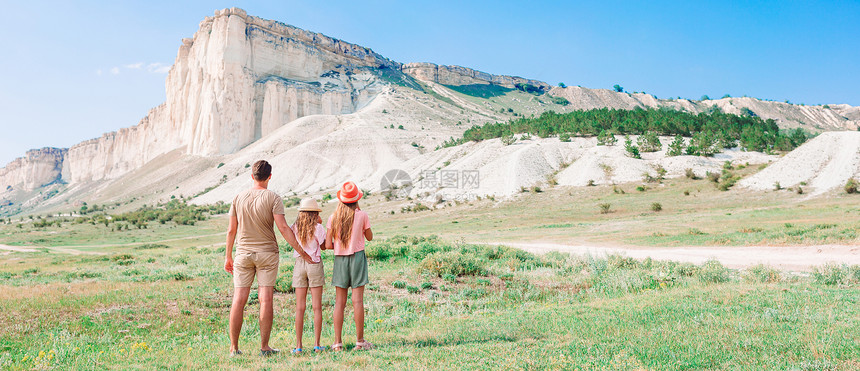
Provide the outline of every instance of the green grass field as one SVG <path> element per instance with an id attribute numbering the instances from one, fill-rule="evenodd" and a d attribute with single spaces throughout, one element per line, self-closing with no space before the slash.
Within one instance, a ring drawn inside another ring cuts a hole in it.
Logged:
<path id="1" fill-rule="evenodd" d="M 178 369 L 201 368 L 271 369 L 294 368 L 425 369 L 429 368 L 630 370 L 737 369 L 860 370 L 860 267 L 835 264 L 819 268 L 810 274 L 781 272 L 762 266 L 732 271 L 713 261 L 698 267 L 688 263 L 634 260 L 618 256 L 571 256 L 554 252 L 538 256 L 518 250 L 466 243 L 488 241 L 532 241 L 581 242 L 646 246 L 845 243 L 857 244 L 858 199 L 842 194 L 810 199 L 789 191 L 755 193 L 733 190 L 723 193 L 706 180 L 676 179 L 647 184 L 645 192 L 635 191 L 636 183 L 614 187 L 553 188 L 505 201 L 484 199 L 432 211 L 400 212 L 404 204 L 372 195 L 362 205 L 370 214 L 378 240 L 368 244 L 371 283 L 367 292 L 367 338 L 379 346 L 370 352 L 352 351 L 355 327 L 347 320 L 345 330 L 346 352 L 260 358 L 252 352 L 258 346 L 257 301 L 250 300 L 241 342 L 245 357 L 228 358 L 227 318 L 232 292 L 231 277 L 222 270 L 225 218 L 222 214 L 188 225 L 150 223 L 142 229 L 68 221 L 38 228 L 27 218 L 0 225 L 0 243 L 36 249 L 31 252 L 0 251 L 0 322 L 0 369 Z M 293 297 L 290 293 L 292 256 L 282 253 L 272 344 L 286 352 L 293 346 Z M 323 344 L 333 342 L 331 319 L 335 291 L 325 287 Z M 305 329 L 305 345 L 313 341 L 310 316 Z M 600 214 L 600 203 L 611 203 L 611 213 Z M 326 273 L 330 277 L 332 258 L 325 254 Z M 650 208 L 656 201 L 663 205 L 659 213 Z M 334 204 L 329 203 L 322 214 L 329 215 Z"/>
<path id="2" fill-rule="evenodd" d="M 107 248 L 104 255 L 68 255 L 49 252 L 12 253 L 1 256 L 0 269 L 4 284 L 0 296 L 0 309 L 4 314 L 0 334 L 0 367 L 6 369 L 71 368 L 75 369 L 304 368 L 425 369 L 429 367 L 480 369 L 855 369 L 860 366 L 860 267 L 829 267 L 810 277 L 790 275 L 760 267 L 742 272 L 729 270 L 712 261 L 703 266 L 668 262 L 638 261 L 621 257 L 573 257 L 557 253 L 537 256 L 514 249 L 446 243 L 436 239 L 397 237 L 368 245 L 371 281 L 367 296 L 367 338 L 379 345 L 377 350 L 261 358 L 252 354 L 257 344 L 257 302 L 248 305 L 241 347 L 249 353 L 235 360 L 227 357 L 226 317 L 230 307 L 231 277 L 221 270 L 223 249 L 214 247 L 181 247 L 163 244 Z M 293 260 L 284 253 L 275 302 L 274 345 L 288 351 L 293 343 L 293 296 L 288 292 Z M 325 287 L 323 342 L 332 343 L 333 288 Z M 354 343 L 352 324 L 344 326 L 348 350 Z M 306 327 L 306 343 L 311 341 L 311 327 Z M 330 273 L 331 255 L 323 261 Z"/>

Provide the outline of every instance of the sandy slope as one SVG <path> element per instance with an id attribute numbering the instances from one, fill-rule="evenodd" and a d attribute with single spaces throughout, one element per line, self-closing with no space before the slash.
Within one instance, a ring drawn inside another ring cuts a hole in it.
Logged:
<path id="1" fill-rule="evenodd" d="M 822 134 L 791 152 L 767 168 L 756 174 L 739 182 L 740 186 L 746 187 L 757 190 L 773 190 L 777 182 L 783 187 L 802 186 L 811 195 L 818 195 L 843 186 L 849 178 L 860 176 L 860 132 L 830 132 Z M 800 185 L 802 181 L 807 185 Z"/>
<path id="2" fill-rule="evenodd" d="M 762 263 L 784 270 L 809 271 L 814 267 L 830 262 L 853 264 L 860 264 L 860 246 L 842 245 L 780 246 L 705 247 L 653 247 L 597 246 L 531 242 L 491 242 L 488 244 L 499 244 L 523 249 L 531 252 L 540 253 L 555 251 L 577 254 L 590 254 L 594 255 L 619 254 L 638 259 L 673 260 L 700 264 L 709 259 L 715 259 L 731 268 L 744 268 Z"/>

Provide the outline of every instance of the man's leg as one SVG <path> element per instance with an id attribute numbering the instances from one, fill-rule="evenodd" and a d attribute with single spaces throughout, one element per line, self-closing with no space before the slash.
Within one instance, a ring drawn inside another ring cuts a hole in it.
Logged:
<path id="1" fill-rule="evenodd" d="M 354 316 L 356 331 L 356 338 L 358 342 L 364 341 L 364 321 L 365 313 L 363 301 L 364 286 L 352 288 L 352 297 Z"/>
<path id="2" fill-rule="evenodd" d="M 239 350 L 238 342 L 243 322 L 244 309 L 250 292 L 250 287 L 236 287 L 234 290 L 233 300 L 230 313 L 229 321 L 229 325 L 231 345 L 231 352 Z"/>
<path id="3" fill-rule="evenodd" d="M 263 286 L 258 288 L 258 294 L 260 309 L 259 325 L 261 337 L 261 350 L 265 351 L 274 349 L 269 346 L 269 341 L 273 320 L 273 286 Z"/>
<path id="4" fill-rule="evenodd" d="M 303 325 L 305 313 L 306 305 L 306 300 L 308 288 L 306 287 L 295 287 L 296 297 L 295 320 L 296 346 L 295 348 L 302 349 L 303 347 L 302 341 L 303 329 Z"/>

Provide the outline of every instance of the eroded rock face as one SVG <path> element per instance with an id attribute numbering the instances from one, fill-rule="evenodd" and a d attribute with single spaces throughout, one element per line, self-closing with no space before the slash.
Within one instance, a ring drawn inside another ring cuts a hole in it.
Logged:
<path id="1" fill-rule="evenodd" d="M 541 91 L 547 91 L 551 89 L 550 85 L 542 81 L 527 79 L 515 76 L 495 75 L 460 66 L 453 66 L 439 65 L 421 62 L 422 63 L 409 63 L 402 65 L 401 69 L 405 73 L 417 79 L 424 81 L 429 81 L 445 85 L 451 85 L 492 84 L 499 85 L 511 89 L 516 88 L 517 84 L 528 84 L 537 88 Z"/>
<path id="2" fill-rule="evenodd" d="M 193 38 L 184 39 L 166 81 L 166 103 L 152 110 L 137 126 L 106 134 L 101 137 L 78 144 L 69 149 L 68 162 L 70 182 L 82 182 L 116 178 L 164 153 L 184 147 L 187 154 L 205 156 L 232 153 L 289 122 L 303 116 L 317 114 L 343 114 L 352 112 L 376 95 L 376 80 L 372 71 L 381 67 L 399 69 L 400 65 L 384 58 L 369 49 L 277 22 L 247 15 L 242 9 L 233 8 L 219 11 L 202 21 Z"/>
<path id="3" fill-rule="evenodd" d="M 25 156 L 14 160 L 4 168 L 0 169 L 0 192 L 9 191 L 16 189 L 20 189 L 29 191 L 60 180 L 62 175 L 63 165 L 63 160 L 68 150 L 64 149 L 46 147 L 41 149 L 28 150 Z"/>
<path id="4" fill-rule="evenodd" d="M 31 190 L 59 180 L 72 184 L 119 178 L 147 164 L 161 164 L 152 160 L 169 153 L 182 153 L 197 156 L 213 156 L 231 154 L 269 139 L 284 139 L 282 154 L 308 141 L 309 136 L 300 133 L 324 135 L 319 127 L 302 126 L 294 120 L 313 115 L 343 115 L 358 111 L 375 99 L 387 82 L 416 87 L 414 79 L 445 85 L 493 84 L 512 89 L 527 84 L 550 95 L 567 98 L 571 108 L 582 109 L 606 107 L 624 109 L 639 107 L 662 107 L 703 113 L 717 106 L 725 112 L 744 114 L 751 112 L 763 118 L 774 118 L 782 127 L 811 126 L 826 130 L 855 129 L 860 125 L 860 108 L 846 105 L 820 106 L 802 106 L 744 98 L 699 101 L 657 99 L 649 94 L 630 94 L 598 89 L 552 87 L 543 82 L 512 76 L 493 75 L 465 67 L 418 63 L 401 64 L 387 59 L 367 48 L 277 22 L 247 15 L 242 9 L 223 9 L 203 20 L 192 38 L 183 39 L 174 63 L 166 79 L 166 102 L 152 109 L 136 126 L 123 129 L 74 145 L 68 150 L 51 148 L 31 151 L 0 170 L 0 186 Z M 468 109 L 447 110 L 434 98 L 399 94 L 390 101 L 410 100 L 421 104 L 406 106 L 410 114 L 386 117 L 391 128 L 405 120 L 418 123 L 415 114 L 421 106 L 431 111 L 420 113 L 421 128 L 468 114 Z M 382 131 L 364 141 L 368 147 L 382 141 L 412 150 L 408 143 L 425 139 L 427 134 Z M 367 156 L 365 174 L 374 173 L 373 166 L 395 166 L 394 162 L 381 161 L 389 155 Z M 355 136 L 341 133 L 319 141 L 319 149 Z M 380 119 L 371 112 L 364 118 L 345 121 L 352 125 L 376 124 Z M 332 132 L 341 125 L 341 119 L 314 121 Z M 462 116 L 464 122 L 495 118 L 492 114 L 480 113 L 480 117 Z M 445 137 L 457 135 L 464 129 L 451 129 Z M 395 158 L 406 156 L 401 148 Z M 435 131 L 449 129 L 438 124 Z M 355 132 L 363 135 L 368 129 L 363 128 Z M 335 165 L 330 172 L 341 171 Z"/>

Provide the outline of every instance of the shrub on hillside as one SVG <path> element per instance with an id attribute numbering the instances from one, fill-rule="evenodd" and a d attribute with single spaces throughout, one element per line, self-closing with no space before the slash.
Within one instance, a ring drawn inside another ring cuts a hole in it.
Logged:
<path id="1" fill-rule="evenodd" d="M 571 141 L 571 137 L 570 133 L 565 132 L 560 134 L 559 135 L 559 140 L 562 142 L 569 142 Z"/>
<path id="2" fill-rule="evenodd" d="M 688 168 L 686 169 L 685 170 L 685 176 L 690 179 L 697 180 L 698 178 L 692 168 Z"/>
<path id="3" fill-rule="evenodd" d="M 679 156 L 684 154 L 685 143 L 683 137 L 680 135 L 676 135 L 674 139 L 670 144 L 667 152 L 667 156 Z"/>
<path id="4" fill-rule="evenodd" d="M 706 175 L 707 177 L 711 182 L 718 183 L 722 174 L 715 172 L 707 172 Z"/>
<path id="5" fill-rule="evenodd" d="M 146 244 L 145 244 L 134 247 L 134 249 L 144 250 L 147 249 L 154 249 L 169 248 L 169 246 L 162 244 L 158 244 L 148 243 Z"/>
<path id="6" fill-rule="evenodd" d="M 641 152 L 656 152 L 662 150 L 662 144 L 656 132 L 652 131 L 647 131 L 637 139 L 637 145 Z"/>
<path id="7" fill-rule="evenodd" d="M 849 266 L 848 264 L 828 263 L 819 267 L 814 267 L 813 272 L 813 278 L 818 283 L 828 285 L 843 285 L 856 284 L 860 283 L 860 265 L 855 265 Z"/>
<path id="8" fill-rule="evenodd" d="M 775 283 L 781 281 L 781 275 L 780 271 L 772 267 L 762 264 L 756 265 L 746 269 L 743 276 L 745 280 L 753 282 L 768 283 Z"/>
<path id="9" fill-rule="evenodd" d="M 691 155 L 711 157 L 719 151 L 719 144 L 715 134 L 709 131 L 703 131 L 694 134 L 690 141 L 689 145 L 686 149 L 686 154 Z"/>
<path id="10" fill-rule="evenodd" d="M 858 192 L 858 188 L 860 188 L 860 182 L 859 182 L 853 178 L 850 178 L 846 183 L 844 187 L 845 192 L 849 194 L 854 194 Z"/>
<path id="11" fill-rule="evenodd" d="M 625 136 L 625 150 L 628 154 L 631 157 L 637 159 L 641 159 L 640 151 L 638 147 L 632 144 L 632 139 L 629 138 L 629 136 Z"/>
<path id="12" fill-rule="evenodd" d="M 617 139 L 611 131 L 607 130 L 601 130 L 597 136 L 597 144 L 600 146 L 613 146 L 617 143 Z"/>
<path id="13" fill-rule="evenodd" d="M 468 275 L 486 275 L 487 272 L 484 261 L 470 255 L 465 255 L 459 252 L 452 251 L 446 252 L 436 252 L 425 257 L 421 262 L 419 266 L 419 271 L 432 274 L 441 277 L 446 274 L 459 276 Z"/>
<path id="14" fill-rule="evenodd" d="M 607 203 L 600 203 L 599 206 L 601 214 L 607 214 L 611 212 L 611 204 Z"/>
<path id="15" fill-rule="evenodd" d="M 713 259 L 705 262 L 695 274 L 700 281 L 710 283 L 718 283 L 727 282 L 729 279 L 729 270 L 718 261 Z"/>

